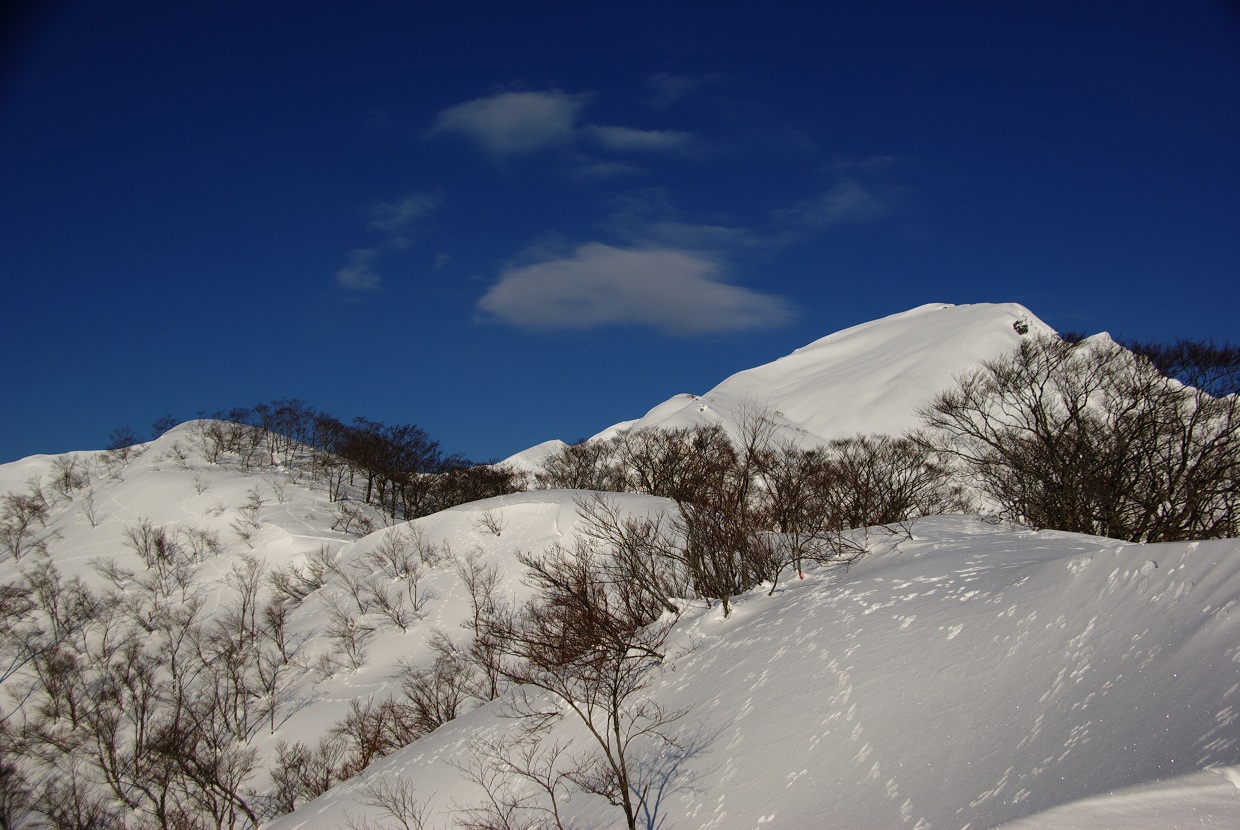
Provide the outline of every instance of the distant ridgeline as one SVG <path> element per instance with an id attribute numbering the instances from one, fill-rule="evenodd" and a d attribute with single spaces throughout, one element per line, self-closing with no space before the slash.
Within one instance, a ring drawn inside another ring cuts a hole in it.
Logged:
<path id="1" fill-rule="evenodd" d="M 383 512 L 389 520 L 418 518 L 461 503 L 536 487 L 620 491 L 665 496 L 696 508 L 731 504 L 764 526 L 783 531 L 791 520 L 779 502 L 790 479 L 813 492 L 797 510 L 824 516 L 825 526 L 837 529 L 904 520 L 911 516 L 956 510 L 987 510 L 1021 524 L 1143 541 L 1240 536 L 1240 512 L 1236 511 L 1237 397 L 1240 386 L 1240 346 L 1182 339 L 1166 344 L 1030 332 L 1024 333 L 1012 353 L 953 374 L 957 385 L 924 402 L 916 412 L 921 428 L 901 436 L 859 436 L 833 441 L 791 438 L 779 430 L 784 400 L 746 397 L 728 419 L 690 426 L 620 426 L 594 439 L 563 447 L 528 472 L 512 464 L 478 464 L 444 452 L 422 428 L 412 424 L 387 425 L 360 416 L 348 424 L 295 398 L 230 410 L 191 424 L 188 434 L 208 461 L 257 466 L 295 466 L 324 485 L 333 502 L 345 496 L 345 485 L 360 484 L 359 500 Z M 138 440 L 130 428 L 113 432 L 108 452 L 122 458 Z M 168 415 L 153 426 L 157 435 L 176 424 Z M 6 523 L 20 522 L 20 509 L 8 504 Z M 825 343 L 878 324 L 868 324 L 819 341 Z"/>

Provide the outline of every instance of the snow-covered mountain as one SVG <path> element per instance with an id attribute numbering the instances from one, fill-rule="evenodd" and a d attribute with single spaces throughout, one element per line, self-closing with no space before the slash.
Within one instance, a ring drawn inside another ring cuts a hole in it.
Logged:
<path id="1" fill-rule="evenodd" d="M 650 786 L 641 826 L 664 828 L 968 828 L 1240 827 L 1240 540 L 1136 545 L 1100 538 L 991 524 L 975 516 L 944 516 L 855 534 L 869 553 L 848 569 L 824 566 L 737 600 L 729 617 L 699 601 L 671 629 L 667 663 L 652 680 L 650 700 L 678 715 L 663 735 L 633 745 L 638 778 Z M 461 571 L 494 569 L 499 601 L 513 607 L 531 594 L 515 554 L 573 542 L 583 530 L 579 491 L 532 491 L 466 504 L 418 520 L 364 533 L 363 524 L 291 460 L 247 468 L 226 455 L 210 463 L 202 451 L 202 422 L 180 426 L 125 459 L 86 452 L 0 464 L 0 495 L 42 487 L 50 509 L 35 534 L 49 553 L 0 558 L 0 584 L 16 584 L 49 560 L 66 581 L 79 577 L 94 590 L 181 608 L 191 596 L 207 622 L 234 608 L 246 574 L 330 566 L 289 610 L 283 637 L 295 656 L 272 695 L 255 701 L 244 741 L 260 761 L 248 785 L 260 794 L 273 791 L 266 772 L 279 744 L 314 743 L 361 702 L 375 702 L 400 691 L 399 667 L 430 668 L 435 632 L 464 645 L 472 609 Z M 1024 334 L 1051 330 L 1021 305 L 925 306 L 830 335 L 767 365 L 739 372 L 700 397 L 679 396 L 618 427 L 735 424 L 747 406 L 770 406 L 782 413 L 784 435 L 810 443 L 863 432 L 898 432 L 916 425 L 915 412 L 962 370 L 1014 348 Z M 401 792 L 416 800 L 428 827 L 451 827 L 486 795 L 470 776 L 481 739 L 499 739 L 519 728 L 501 700 L 474 708 L 270 824 L 274 828 L 399 827 L 375 794 Z M 142 527 L 165 528 L 185 564 L 177 586 L 143 584 L 144 561 L 133 540 Z M 564 827 L 620 827 L 618 812 L 602 798 L 577 792 L 560 803 Z M 664 498 L 610 495 L 624 516 L 660 516 L 676 509 Z M 589 746 L 581 724 L 565 717 L 551 734 L 572 753 Z M 417 573 L 389 571 L 395 544 L 412 553 Z M 17 686 L 5 680 L 0 713 L 15 711 Z M 527 465 L 561 445 L 551 441 L 514 459 Z M 516 796 L 540 797 L 528 779 L 504 782 Z M 84 475 L 57 493 L 68 466 Z M 343 620 L 354 626 L 355 642 L 346 648 Z M 400 606 L 383 612 L 376 589 Z"/>
<path id="2" fill-rule="evenodd" d="M 648 427 L 673 428 L 720 423 L 734 436 L 746 411 L 755 407 L 773 408 L 780 414 L 777 437 L 810 445 L 864 433 L 899 435 L 918 426 L 917 410 L 953 383 L 954 376 L 984 360 L 994 359 L 1015 349 L 1024 335 L 1051 334 L 1054 330 L 1021 305 L 1013 303 L 956 305 L 932 303 L 833 333 L 772 362 L 734 374 L 704 394 L 680 394 L 652 408 L 639 419 L 620 422 L 593 437 L 602 440 L 624 430 Z M 551 440 L 511 457 L 510 464 L 529 469 L 564 444 Z"/>

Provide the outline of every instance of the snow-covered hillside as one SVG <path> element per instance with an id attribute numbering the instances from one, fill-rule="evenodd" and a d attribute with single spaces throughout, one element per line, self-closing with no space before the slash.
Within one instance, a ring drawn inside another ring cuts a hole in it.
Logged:
<path id="1" fill-rule="evenodd" d="M 953 377 L 979 363 L 1011 352 L 1025 335 L 1050 334 L 1054 330 L 1018 303 L 953 305 L 936 302 L 833 333 L 768 364 L 735 373 L 703 395 L 680 394 L 656 406 L 639 419 L 621 422 L 593 436 L 596 441 L 628 429 L 648 427 L 676 428 L 720 423 L 734 436 L 747 408 L 773 407 L 782 416 L 777 437 L 809 445 L 863 433 L 901 434 L 918 426 L 917 410 L 953 384 Z M 539 445 L 509 458 L 509 462 L 528 469 L 564 444 L 554 441 Z"/>
<path id="2" fill-rule="evenodd" d="M 665 828 L 994 827 L 1024 818 L 1019 827 L 1240 827 L 1240 585 L 1240 544 L 1231 541 L 1140 546 L 1069 534 L 1012 529 L 961 516 L 918 520 L 906 535 L 872 536 L 874 552 L 848 571 L 821 569 L 771 595 L 750 595 L 724 620 L 717 610 L 695 609 L 676 628 L 674 656 L 658 681 L 655 697 L 664 707 L 687 711 L 674 730 L 680 747 L 643 755 L 643 772 L 661 792 L 649 825 Z M 351 815 L 382 822 L 384 814 L 361 803 L 366 784 L 404 779 L 430 808 L 430 826 L 450 826 L 455 811 L 482 798 L 457 767 L 469 765 L 473 738 L 517 729 L 493 703 L 431 734 L 376 765 L 368 775 L 273 823 L 273 829 L 342 827 Z M 568 804 L 576 827 L 616 826 L 615 811 L 596 798 L 576 796 Z M 581 731 L 566 721 L 558 738 L 582 742 Z"/>
<path id="3" fill-rule="evenodd" d="M 648 789 L 640 825 L 652 828 L 889 828 L 1240 827 L 1240 540 L 1145 545 L 995 524 L 974 516 L 936 516 L 895 527 L 853 531 L 866 555 L 849 567 L 820 565 L 734 600 L 731 615 L 696 599 L 671 629 L 666 661 L 650 675 L 650 701 L 678 718 L 632 745 L 637 780 Z M 275 663 L 265 629 L 240 638 L 261 655 L 243 681 L 273 677 L 269 691 L 250 689 L 234 743 L 257 753 L 245 788 L 264 818 L 275 815 L 269 771 L 280 746 L 313 745 L 356 710 L 400 693 L 402 670 L 428 670 L 436 660 L 435 640 L 467 646 L 474 600 L 465 575 L 494 575 L 497 605 L 513 609 L 533 593 L 517 555 L 573 543 L 584 531 L 581 491 L 531 491 L 465 504 L 410 522 L 392 522 L 359 501 L 363 482 L 339 482 L 347 498 L 335 501 L 295 455 L 251 466 L 226 453 L 210 462 L 203 450 L 204 423 L 191 421 L 124 458 L 87 452 L 0 464 L 0 494 L 42 490 L 49 510 L 28 539 L 47 548 L 0 558 L 0 585 L 17 585 L 50 562 L 66 583 L 78 577 L 96 594 L 117 597 L 117 628 L 140 630 L 152 655 L 167 653 L 178 612 L 194 606 L 200 650 L 232 635 L 214 623 L 237 614 L 241 586 L 260 576 L 250 613 L 279 599 L 274 575 L 293 580 L 278 641 L 288 657 Z M 811 444 L 863 432 L 897 433 L 917 425 L 916 411 L 960 372 L 1051 329 L 1020 305 L 925 306 L 830 335 L 772 363 L 735 374 L 701 397 L 679 396 L 609 430 L 721 423 L 731 430 L 753 405 L 781 412 L 781 435 Z M 502 699 L 479 705 L 269 824 L 273 830 L 401 826 L 392 812 L 376 805 L 376 792 L 409 795 L 430 827 L 452 827 L 482 803 L 480 742 L 516 735 L 520 725 Z M 564 827 L 621 827 L 623 816 L 602 798 L 565 788 L 560 806 Z M 25 692 L 19 644 L 0 637 L 0 672 L 19 666 L 0 691 L 0 719 L 13 714 Z M 651 496 L 610 494 L 620 516 L 670 517 L 676 503 Z M 166 575 L 153 581 L 138 546 L 144 528 L 165 531 L 175 548 L 157 563 Z M 575 755 L 591 748 L 580 722 L 565 716 L 542 744 Z M 518 775 L 500 783 L 511 797 L 530 796 L 515 820 L 545 819 L 546 796 Z M 530 470 L 562 444 L 549 441 L 512 459 Z M 81 676 L 109 670 L 103 660 Z"/>

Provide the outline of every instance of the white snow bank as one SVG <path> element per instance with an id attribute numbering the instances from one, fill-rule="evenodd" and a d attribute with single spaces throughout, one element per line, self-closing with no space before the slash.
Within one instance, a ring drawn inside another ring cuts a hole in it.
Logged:
<path id="1" fill-rule="evenodd" d="M 995 827 L 1065 805 L 1203 769 L 1240 763 L 1240 543 L 1233 541 L 1139 546 L 1079 535 L 1003 529 L 966 516 L 918 521 L 911 538 L 889 537 L 849 572 L 819 571 L 770 597 L 755 594 L 738 602 L 730 618 L 698 608 L 676 630 L 680 652 L 656 683 L 655 698 L 668 709 L 689 708 L 677 727 L 684 755 L 644 755 L 645 770 L 664 787 L 655 818 L 663 828 L 838 827 Z M 442 825 L 478 795 L 449 762 L 468 763 L 470 734 L 513 729 L 491 706 L 429 735 L 375 767 L 367 777 L 399 775 L 412 782 Z M 271 826 L 281 828 L 333 827 L 367 811 L 357 800 L 360 782 L 349 782 Z M 576 796 L 567 809 L 582 826 L 613 826 L 614 810 L 593 797 Z M 1212 805 L 1226 790 L 1201 791 Z"/>

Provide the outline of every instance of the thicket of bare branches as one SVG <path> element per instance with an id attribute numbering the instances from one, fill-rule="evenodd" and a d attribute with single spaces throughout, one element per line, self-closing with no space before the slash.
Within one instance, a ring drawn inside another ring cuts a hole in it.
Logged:
<path id="1" fill-rule="evenodd" d="M 669 608 L 680 598 L 704 597 L 721 603 L 726 614 L 732 597 L 769 582 L 773 586 L 788 567 L 800 572 L 805 562 L 848 563 L 863 553 L 863 546 L 845 530 L 902 523 L 923 515 L 971 509 L 964 488 L 924 442 L 904 437 L 860 436 L 806 449 L 794 442 L 776 440 L 779 413 L 749 403 L 741 409 L 734 439 L 719 426 L 630 430 L 608 441 L 570 446 L 551 458 L 537 480 L 541 486 L 589 488 L 590 483 L 608 483 L 610 488 L 671 498 L 678 503 L 679 513 L 655 526 L 650 521 L 622 517 L 605 498 L 588 499 L 579 506 L 590 519 L 588 526 L 632 572 L 630 582 Z"/>
<path id="2" fill-rule="evenodd" d="M 524 477 L 503 466 L 472 463 L 459 455 L 444 455 L 439 444 L 415 424 L 386 424 L 359 416 L 348 424 L 297 399 L 285 399 L 249 407 L 237 407 L 197 422 L 192 439 L 208 463 L 237 463 L 244 471 L 275 467 L 298 482 L 322 485 L 339 510 L 337 530 L 368 533 L 380 516 L 389 524 L 422 516 L 462 503 L 518 491 L 525 487 Z"/>
<path id="3" fill-rule="evenodd" d="M 46 556 L 26 568 L 21 579 L 0 587 L 4 623 L 0 630 L 0 657 L 7 693 L 17 705 L 1 715 L 7 765 L 0 772 L 0 800 L 10 804 L 9 826 L 52 827 L 112 827 L 132 822 L 150 827 L 213 828 L 256 826 L 264 809 L 249 787 L 258 763 L 248 741 L 265 724 L 275 724 L 288 680 L 301 670 L 285 633 L 280 607 L 261 598 L 257 563 L 239 562 L 228 579 L 233 595 L 222 613 L 205 619 L 187 552 L 145 521 L 129 530 L 129 544 L 149 558 L 147 571 L 138 575 L 114 566 L 100 570 L 117 588 L 97 595 L 79 578 L 65 580 Z"/>
<path id="4" fill-rule="evenodd" d="M 1025 340 L 1016 353 L 989 363 L 959 379 L 958 387 L 941 394 L 924 413 L 934 448 L 957 459 L 967 477 L 1011 519 L 1036 527 L 1060 529 L 1142 542 L 1228 537 L 1240 534 L 1240 434 L 1240 399 L 1235 394 L 1223 397 L 1167 379 L 1153 360 L 1106 342 L 1066 342 L 1050 336 Z M 1182 348 L 1158 356 L 1164 370 L 1182 357 Z M 1225 367 L 1208 364 L 1197 369 L 1216 379 Z"/>

